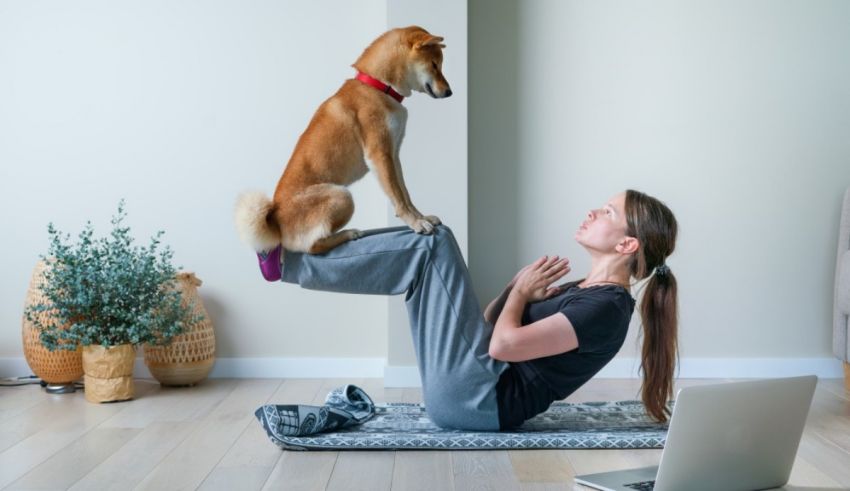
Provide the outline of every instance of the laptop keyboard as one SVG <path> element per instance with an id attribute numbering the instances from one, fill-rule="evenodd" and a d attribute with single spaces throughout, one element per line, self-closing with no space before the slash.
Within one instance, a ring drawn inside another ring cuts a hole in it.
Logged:
<path id="1" fill-rule="evenodd" d="M 654 489 L 655 480 L 651 480 L 649 481 L 637 482 L 623 485 L 625 486 L 639 491 L 650 491 Z"/>

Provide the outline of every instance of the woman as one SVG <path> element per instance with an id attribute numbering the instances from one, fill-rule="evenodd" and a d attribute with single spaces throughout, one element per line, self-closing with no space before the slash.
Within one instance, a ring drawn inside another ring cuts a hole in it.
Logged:
<path id="1" fill-rule="evenodd" d="M 668 419 L 667 398 L 672 395 L 672 381 L 677 352 L 677 314 L 676 279 L 664 262 L 674 249 L 678 225 L 671 211 L 659 200 L 630 189 L 613 197 L 603 208 L 591 210 L 574 238 L 591 254 L 591 268 L 586 278 L 556 288 L 551 285 L 570 271 L 568 260 L 545 256 L 520 270 L 497 299 L 493 300 L 482 315 L 466 265 L 449 227 L 439 225 L 432 235 L 419 235 L 406 227 L 373 230 L 320 256 L 285 251 L 278 262 L 276 254 L 260 254 L 260 265 L 266 279 L 281 275 L 284 282 L 300 284 L 304 288 L 350 293 L 392 295 L 404 292 L 427 412 L 436 425 L 452 428 L 489 431 L 510 429 L 548 408 L 552 401 L 562 399 L 580 387 L 612 359 L 623 344 L 635 303 L 630 293 L 631 279 L 649 278 L 640 310 L 644 331 L 641 369 L 643 374 L 642 398 L 649 414 L 661 423 Z M 283 272 L 271 271 L 280 264 Z"/>

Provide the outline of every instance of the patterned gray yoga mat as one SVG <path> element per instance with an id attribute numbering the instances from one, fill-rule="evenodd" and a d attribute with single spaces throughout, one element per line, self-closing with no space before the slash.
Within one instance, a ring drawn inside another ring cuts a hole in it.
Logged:
<path id="1" fill-rule="evenodd" d="M 554 402 L 547 411 L 527 421 L 517 430 L 502 432 L 477 432 L 444 429 L 436 426 L 429 420 L 422 405 L 409 403 L 374 404 L 374 415 L 365 422 L 335 431 L 301 436 L 285 435 L 280 428 L 283 415 L 277 409 L 291 406 L 266 405 L 258 409 L 256 414 L 272 442 L 287 450 L 431 449 L 435 450 L 488 449 L 519 449 L 534 448 L 567 449 L 662 448 L 666 439 L 667 425 L 653 422 L 647 415 L 641 401 L 628 401 L 572 403 Z"/>

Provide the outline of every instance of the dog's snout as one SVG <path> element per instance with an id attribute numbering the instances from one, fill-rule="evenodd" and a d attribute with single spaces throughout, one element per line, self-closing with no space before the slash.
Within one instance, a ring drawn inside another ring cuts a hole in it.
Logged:
<path id="1" fill-rule="evenodd" d="M 449 88 L 447 88 L 446 92 L 444 97 L 450 97 L 452 94 L 452 90 Z"/>

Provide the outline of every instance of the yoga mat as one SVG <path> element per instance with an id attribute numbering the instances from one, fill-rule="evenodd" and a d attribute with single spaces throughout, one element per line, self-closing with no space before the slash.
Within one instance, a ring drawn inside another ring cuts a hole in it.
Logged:
<path id="1" fill-rule="evenodd" d="M 667 425 L 653 422 L 646 413 L 642 402 L 634 400 L 574 403 L 554 402 L 548 410 L 527 421 L 515 430 L 500 432 L 483 432 L 443 429 L 433 424 L 428 418 L 423 405 L 412 403 L 374 404 L 374 416 L 366 422 L 345 428 L 304 436 L 288 436 L 283 434 L 280 427 L 282 419 L 279 409 L 286 406 L 264 405 L 255 414 L 273 443 L 287 450 L 364 450 L 368 449 L 395 450 L 414 449 L 418 450 L 523 449 L 618 449 L 663 448 L 666 439 Z"/>

